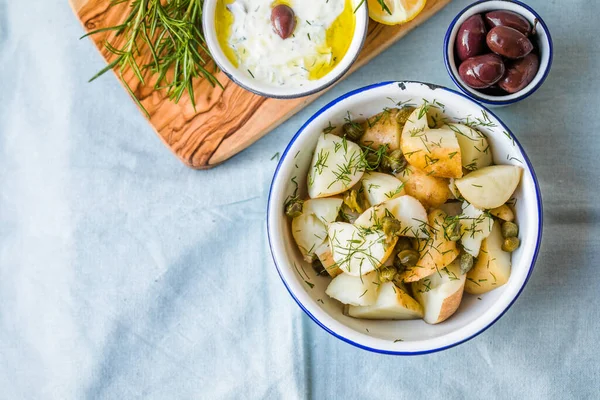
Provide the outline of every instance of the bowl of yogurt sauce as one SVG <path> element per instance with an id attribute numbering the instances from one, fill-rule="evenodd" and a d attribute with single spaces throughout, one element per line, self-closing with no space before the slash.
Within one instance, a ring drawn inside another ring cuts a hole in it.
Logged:
<path id="1" fill-rule="evenodd" d="M 362 0 L 210 0 L 205 2 L 203 12 L 203 29 L 209 51 L 219 68 L 233 81 L 244 88 L 262 96 L 276 98 L 294 98 L 306 96 L 322 90 L 333 84 L 346 73 L 359 54 L 367 34 L 368 20 L 367 2 Z"/>

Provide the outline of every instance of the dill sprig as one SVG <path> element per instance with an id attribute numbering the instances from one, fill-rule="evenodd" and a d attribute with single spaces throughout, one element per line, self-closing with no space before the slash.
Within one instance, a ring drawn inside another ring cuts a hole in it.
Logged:
<path id="1" fill-rule="evenodd" d="M 359 144 L 362 150 L 360 162 L 365 171 L 374 171 L 379 169 L 382 163 L 387 156 L 388 150 L 388 145 L 386 144 L 377 148 L 371 147 L 372 143 L 366 143 L 365 145 Z"/>
<path id="2" fill-rule="evenodd" d="M 195 99 L 193 83 L 196 78 L 205 78 L 213 85 L 221 85 L 212 72 L 207 69 L 211 60 L 201 28 L 203 0 L 110 0 L 110 6 L 130 2 L 129 13 L 121 24 L 97 29 L 88 33 L 82 37 L 110 31 L 115 32 L 112 41 L 106 40 L 103 46 L 116 57 L 89 80 L 90 82 L 112 69 L 118 76 L 133 99 L 149 118 L 148 113 L 136 96 L 134 90 L 124 78 L 124 74 L 128 69 L 132 70 L 141 84 L 146 85 L 145 71 L 149 71 L 155 77 L 154 90 L 165 89 L 169 98 L 177 103 L 186 92 L 195 110 Z M 142 61 L 149 52 L 151 56 L 150 62 L 145 65 Z"/>
<path id="3" fill-rule="evenodd" d="M 489 115 L 485 110 L 481 110 L 481 117 L 474 117 L 470 115 L 465 118 L 460 118 L 456 119 L 456 123 L 460 123 L 469 127 L 476 130 L 481 127 L 488 128 L 493 128 L 498 126 L 494 123 L 489 116 Z M 511 135 L 506 135 L 509 136 Z"/>

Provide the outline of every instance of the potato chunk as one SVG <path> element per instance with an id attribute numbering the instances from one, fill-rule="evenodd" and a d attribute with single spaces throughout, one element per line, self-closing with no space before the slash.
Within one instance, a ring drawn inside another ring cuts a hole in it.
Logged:
<path id="1" fill-rule="evenodd" d="M 377 276 L 375 272 L 362 276 L 352 276 L 344 273 L 337 276 L 332 280 L 326 290 L 326 294 L 330 297 L 335 299 L 345 304 L 349 304 L 357 306 L 366 306 L 375 304 L 379 291 L 379 284 Z"/>
<path id="2" fill-rule="evenodd" d="M 411 196 L 405 195 L 384 202 L 379 205 L 371 207 L 357 218 L 354 225 L 367 229 L 382 229 L 382 221 L 384 217 L 390 215 L 397 219 L 401 225 L 398 235 L 402 236 L 426 238 L 428 234 L 425 228 L 427 216 L 427 212 L 420 202 Z"/>
<path id="3" fill-rule="evenodd" d="M 362 145 L 377 149 L 382 146 L 387 145 L 389 150 L 395 150 L 400 148 L 400 139 L 405 122 L 412 109 L 401 109 L 394 108 L 388 109 L 368 119 L 364 124 L 365 132 L 360 141 Z"/>
<path id="4" fill-rule="evenodd" d="M 425 312 L 423 320 L 430 324 L 436 324 L 444 321 L 454 314 L 458 308 L 462 299 L 465 286 L 465 275 L 461 275 L 459 262 L 456 259 L 453 263 L 437 272 L 414 283 L 412 287 L 415 297 L 423 307 Z"/>
<path id="5" fill-rule="evenodd" d="M 350 275 L 357 276 L 364 275 L 380 267 L 387 259 L 393 251 L 398 237 L 387 238 L 383 232 L 379 230 L 365 230 L 348 223 L 341 222 L 337 222 L 329 225 L 328 233 L 330 246 L 333 258 L 335 262 L 343 272 Z"/>
<path id="6" fill-rule="evenodd" d="M 482 168 L 472 172 L 460 179 L 456 179 L 455 183 L 462 196 L 470 203 L 481 209 L 492 209 L 500 206 L 506 203 L 510 198 L 519 184 L 522 172 L 522 168 L 511 165 L 495 165 Z"/>
<path id="7" fill-rule="evenodd" d="M 344 192 L 359 182 L 363 175 L 365 170 L 361 148 L 355 143 L 351 142 L 332 134 L 322 133 L 319 137 L 308 175 L 308 193 L 311 198 L 316 198 L 327 197 Z"/>
<path id="8" fill-rule="evenodd" d="M 501 231 L 501 223 L 495 220 L 490 235 L 482 242 L 480 253 L 476 263 L 467 275 L 467 280 L 465 289 L 468 293 L 477 295 L 485 293 L 503 285 L 508 281 L 511 271 L 511 254 L 503 251 L 502 248 L 503 239 Z"/>
<path id="9" fill-rule="evenodd" d="M 474 257 L 478 257 L 482 241 L 490 234 L 494 221 L 488 214 L 476 208 L 472 205 L 466 202 L 464 202 L 462 207 L 463 211 L 459 219 L 460 225 L 461 243 L 465 251 Z"/>
<path id="10" fill-rule="evenodd" d="M 420 238 L 419 243 L 420 258 L 415 266 L 404 271 L 401 275 L 401 279 L 405 282 L 412 282 L 417 281 L 442 269 L 447 266 L 455 260 L 459 253 L 455 242 L 447 238 L 444 231 L 446 214 L 440 210 L 434 210 L 429 214 L 427 228 L 429 232 L 429 238 L 424 240 Z"/>
<path id="11" fill-rule="evenodd" d="M 455 134 L 453 130 L 447 127 L 435 129 L 429 129 L 427 122 L 427 106 L 423 106 L 412 113 L 404 127 L 401 138 L 401 149 L 409 164 L 428 173 L 438 177 L 453 178 L 458 178 L 462 176 L 461 150 Z"/>
<path id="12" fill-rule="evenodd" d="M 381 283 L 379 294 L 376 301 L 373 305 L 365 306 L 349 306 L 347 313 L 350 316 L 356 318 L 382 320 L 401 320 L 418 319 L 423 317 L 423 309 L 421 305 L 408 294 L 405 290 L 398 287 L 392 282 Z"/>
<path id="13" fill-rule="evenodd" d="M 361 182 L 362 182 L 363 193 L 365 194 L 370 205 L 376 205 L 390 199 L 404 195 L 405 193 L 402 182 L 393 176 L 388 174 L 376 172 L 369 172 L 364 174 Z"/>
<path id="14" fill-rule="evenodd" d="M 304 258 L 308 262 L 312 262 L 316 256 L 320 258 L 320 248 L 325 245 L 327 237 L 327 226 L 335 220 L 342 204 L 342 200 L 334 198 L 318 199 L 306 200 L 303 205 L 302 214 L 292 220 L 292 234 Z"/>
<path id="15" fill-rule="evenodd" d="M 462 166 L 468 170 L 474 170 L 491 165 L 493 162 L 492 154 L 487 139 L 484 134 L 468 126 L 460 124 L 448 124 L 447 126 L 455 132 L 461 151 L 461 156 Z"/>
<path id="16" fill-rule="evenodd" d="M 404 189 L 407 194 L 413 196 L 423 204 L 426 208 L 431 209 L 437 208 L 446 202 L 452 196 L 448 184 L 448 180 L 444 178 L 440 178 L 432 176 L 412 166 L 407 166 L 405 170 L 395 176 L 404 183 Z"/>

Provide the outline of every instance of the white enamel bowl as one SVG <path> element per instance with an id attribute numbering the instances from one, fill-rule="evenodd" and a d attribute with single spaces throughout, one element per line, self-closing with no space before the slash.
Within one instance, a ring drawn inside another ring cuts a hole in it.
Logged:
<path id="1" fill-rule="evenodd" d="M 515 301 L 524 288 L 532 272 L 540 246 L 542 230 L 542 202 L 539 186 L 532 166 L 523 149 L 510 131 L 493 113 L 460 93 L 438 86 L 416 82 L 383 82 L 347 93 L 322 108 L 305 123 L 292 139 L 282 156 L 276 170 L 270 190 L 267 215 L 267 227 L 270 247 L 277 270 L 284 284 L 295 301 L 317 324 L 337 338 L 361 348 L 375 352 L 399 355 L 415 355 L 443 350 L 464 342 L 483 332 L 502 316 Z M 284 202 L 293 192 L 297 180 L 301 195 L 306 196 L 306 177 L 318 136 L 328 124 L 343 124 L 348 111 L 354 119 L 379 113 L 385 107 L 393 107 L 396 102 L 421 102 L 423 98 L 444 104 L 447 116 L 454 119 L 479 119 L 491 126 L 478 128 L 487 135 L 496 164 L 516 164 L 524 169 L 523 178 L 514 195 L 517 221 L 520 227 L 521 247 L 512 254 L 512 273 L 507 284 L 489 293 L 479 296 L 465 295 L 459 310 L 449 320 L 437 325 L 429 325 L 420 320 L 408 321 L 373 321 L 356 319 L 342 315 L 342 304 L 330 298 L 324 293 L 330 279 L 316 276 L 311 266 L 302 259 L 290 232 L 290 222 L 284 213 Z"/>
<path id="2" fill-rule="evenodd" d="M 368 14 L 367 3 L 360 0 L 352 0 L 356 22 L 354 34 L 349 48 L 342 59 L 330 72 L 320 79 L 308 81 L 301 87 L 289 87 L 279 86 L 258 81 L 249 77 L 234 66 L 226 56 L 218 41 L 215 26 L 215 13 L 217 0 L 208 0 L 204 2 L 203 13 L 203 31 L 207 45 L 212 57 L 220 69 L 234 82 L 245 89 L 259 95 L 266 97 L 286 99 L 302 97 L 316 93 L 330 86 L 340 79 L 350 68 L 358 56 L 366 37 L 369 19 Z"/>
<path id="3" fill-rule="evenodd" d="M 481 0 L 471 4 L 461 11 L 450 24 L 444 39 L 444 59 L 447 70 L 451 78 L 459 89 L 472 98 L 485 105 L 492 107 L 498 107 L 510 105 L 520 101 L 532 95 L 544 82 L 550 71 L 553 58 L 553 43 L 547 26 L 540 16 L 529 6 L 517 0 Z M 463 22 L 473 15 L 495 10 L 506 10 L 515 12 L 528 19 L 530 23 L 536 27 L 535 39 L 539 49 L 540 61 L 539 70 L 531 83 L 521 90 L 515 93 L 502 96 L 495 96 L 483 93 L 466 85 L 459 75 L 454 53 L 456 37 L 459 29 Z"/>

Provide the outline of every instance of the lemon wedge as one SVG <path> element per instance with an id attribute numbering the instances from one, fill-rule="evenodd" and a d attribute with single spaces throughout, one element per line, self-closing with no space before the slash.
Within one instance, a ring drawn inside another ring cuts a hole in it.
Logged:
<path id="1" fill-rule="evenodd" d="M 388 25 L 395 25 L 405 23 L 413 19 L 422 11 L 426 4 L 426 0 L 368 0 L 369 15 L 374 21 Z"/>

